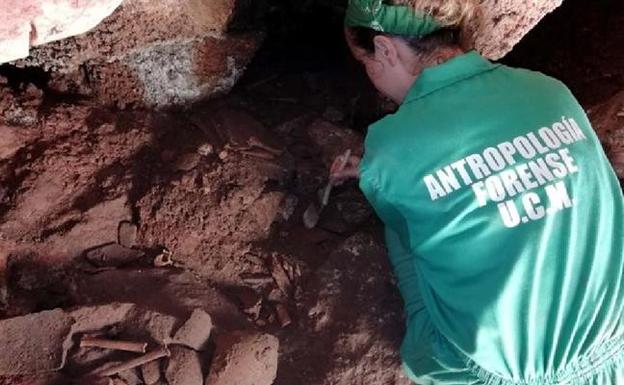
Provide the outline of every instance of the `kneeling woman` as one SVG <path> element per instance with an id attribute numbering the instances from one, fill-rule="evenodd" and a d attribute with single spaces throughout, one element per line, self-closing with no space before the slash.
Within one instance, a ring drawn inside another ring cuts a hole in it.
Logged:
<path id="1" fill-rule="evenodd" d="M 350 0 L 345 20 L 347 41 L 356 59 L 362 63 L 375 88 L 401 105 L 397 111 L 369 127 L 363 160 L 350 158 L 350 169 L 332 174 L 336 179 L 358 176 L 360 187 L 385 225 L 386 243 L 405 304 L 407 329 L 401 351 L 405 372 L 418 384 L 494 384 L 498 385 L 589 384 L 624 384 L 624 212 L 622 192 L 617 179 L 582 108 L 563 83 L 539 73 L 492 63 L 473 51 L 462 49 L 463 32 L 476 28 L 476 6 L 468 0 L 395 0 L 389 3 L 379 0 Z M 522 148 L 517 138 L 525 138 L 527 144 Z"/>

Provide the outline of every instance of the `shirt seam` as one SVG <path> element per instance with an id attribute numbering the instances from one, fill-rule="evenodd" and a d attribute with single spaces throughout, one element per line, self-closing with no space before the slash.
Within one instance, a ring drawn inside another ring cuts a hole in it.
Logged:
<path id="1" fill-rule="evenodd" d="M 435 93 L 444 89 L 462 82 L 495 70 L 500 68 L 503 65 L 499 64 L 493 64 L 494 67 L 462 78 L 429 91 L 421 95 L 414 97 L 410 98 L 403 103 L 402 106 L 419 100 L 429 96 Z"/>

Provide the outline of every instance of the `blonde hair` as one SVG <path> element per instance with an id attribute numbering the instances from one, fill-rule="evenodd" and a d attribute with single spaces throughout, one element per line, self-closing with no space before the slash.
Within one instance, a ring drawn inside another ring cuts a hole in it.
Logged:
<path id="1" fill-rule="evenodd" d="M 411 7 L 418 11 L 426 13 L 432 16 L 441 24 L 445 27 L 452 28 L 457 28 L 460 32 L 460 38 L 464 46 L 472 47 L 475 33 L 479 28 L 481 16 L 481 11 L 478 3 L 474 0 L 391 0 L 392 5 L 403 5 Z"/>

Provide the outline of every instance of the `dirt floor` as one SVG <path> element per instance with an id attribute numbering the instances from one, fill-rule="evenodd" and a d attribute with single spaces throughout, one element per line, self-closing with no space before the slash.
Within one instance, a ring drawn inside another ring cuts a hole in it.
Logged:
<path id="1" fill-rule="evenodd" d="M 349 147 L 358 153 L 367 124 L 393 108 L 374 94 L 355 63 L 349 60 L 344 44 L 327 43 L 341 34 L 339 21 L 318 34 L 303 33 L 314 22 L 310 15 L 298 15 L 302 20 L 291 27 L 273 27 L 266 44 L 238 86 L 228 97 L 201 103 L 183 111 L 120 110 L 95 104 L 87 98 L 54 92 L 47 87 L 46 73 L 1 67 L 0 84 L 0 205 L 1 319 L 57 308 L 72 309 L 113 302 L 127 302 L 184 320 L 197 307 L 211 314 L 217 334 L 241 328 L 272 334 L 280 340 L 276 384 L 409 384 L 400 370 L 398 350 L 403 331 L 402 304 L 385 256 L 380 224 L 353 182 L 336 189 L 316 229 L 305 229 L 301 215 L 325 182 L 329 161 Z M 547 18 L 504 62 L 539 70 L 563 79 L 602 125 L 622 127 L 623 113 L 608 106 L 624 101 L 617 93 L 624 88 L 624 32 L 617 28 L 624 20 L 624 7 L 614 2 L 586 2 L 568 0 L 560 10 Z M 21 377 L 7 377 L 0 384 L 33 383 Z M 78 360 L 61 372 L 73 377 Z"/>

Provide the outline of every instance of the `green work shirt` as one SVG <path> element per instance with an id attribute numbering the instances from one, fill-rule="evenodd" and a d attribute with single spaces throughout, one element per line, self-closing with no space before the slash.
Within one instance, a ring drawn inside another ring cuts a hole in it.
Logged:
<path id="1" fill-rule="evenodd" d="M 365 142 L 365 153 L 360 166 L 360 187 L 385 225 L 387 247 L 405 304 L 407 329 L 401 352 L 405 370 L 411 378 L 421 384 L 572 384 L 608 382 L 596 378 L 624 379 L 623 276 L 624 263 L 623 200 L 618 180 L 582 108 L 564 84 L 540 73 L 491 63 L 473 51 L 421 72 L 398 111 L 370 126 Z"/>

